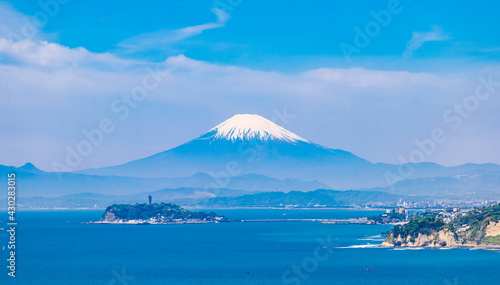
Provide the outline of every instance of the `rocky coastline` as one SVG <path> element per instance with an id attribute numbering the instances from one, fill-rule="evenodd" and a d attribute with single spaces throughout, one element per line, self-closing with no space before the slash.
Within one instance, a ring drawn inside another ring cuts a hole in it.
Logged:
<path id="1" fill-rule="evenodd" d="M 383 247 L 457 247 L 457 239 L 456 234 L 451 231 L 447 229 L 445 230 L 435 231 L 428 235 L 420 233 L 418 235 L 416 238 L 409 236 L 402 238 L 401 234 L 394 238 L 393 234 L 389 234 L 381 245 Z"/>
<path id="2" fill-rule="evenodd" d="M 471 210 L 467 214 L 459 216 L 455 219 L 445 222 L 441 217 L 417 217 L 402 225 L 395 225 L 392 230 L 385 233 L 385 238 L 380 247 L 419 247 L 442 248 L 458 248 L 487 249 L 500 250 L 500 205 L 492 206 Z"/>

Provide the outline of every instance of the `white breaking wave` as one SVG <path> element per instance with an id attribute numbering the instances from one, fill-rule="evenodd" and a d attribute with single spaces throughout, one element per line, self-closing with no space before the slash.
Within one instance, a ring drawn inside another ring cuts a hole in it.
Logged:
<path id="1" fill-rule="evenodd" d="M 223 122 L 210 130 L 208 133 L 215 131 L 215 134 L 210 138 L 219 139 L 225 139 L 233 141 L 236 140 L 244 140 L 257 139 L 265 141 L 270 140 L 279 140 L 287 142 L 298 142 L 296 141 L 310 142 L 305 139 L 258 115 L 254 114 L 238 114 Z"/>
<path id="2" fill-rule="evenodd" d="M 336 247 L 339 248 L 343 249 L 360 248 L 379 248 L 379 245 L 375 244 L 368 244 L 364 245 L 354 245 L 343 247 Z"/>
<path id="3" fill-rule="evenodd" d="M 372 241 L 384 241 L 384 238 L 380 235 L 373 235 L 375 236 L 369 236 L 364 238 L 360 238 L 357 240 Z"/>
<path id="4" fill-rule="evenodd" d="M 393 250 L 403 251 L 406 250 L 424 250 L 424 247 L 406 247 L 404 248 L 393 248 Z"/>
<path id="5" fill-rule="evenodd" d="M 384 241 L 384 239 L 378 238 L 361 238 L 357 240 L 364 241 Z"/>

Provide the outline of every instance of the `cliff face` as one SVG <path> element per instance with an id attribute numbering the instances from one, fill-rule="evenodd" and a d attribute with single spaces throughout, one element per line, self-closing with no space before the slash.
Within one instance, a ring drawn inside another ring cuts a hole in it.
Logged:
<path id="1" fill-rule="evenodd" d="M 111 222 L 119 220 L 114 213 L 110 211 L 106 211 L 103 218 L 102 217 L 102 221 Z"/>
<path id="2" fill-rule="evenodd" d="M 490 221 L 487 227 L 486 226 L 485 237 L 490 237 L 488 236 L 494 237 L 500 235 L 500 221 L 496 222 Z"/>
<path id="3" fill-rule="evenodd" d="M 384 241 L 381 246 L 388 247 L 454 247 L 457 243 L 456 235 L 448 229 L 444 229 L 438 232 L 435 231 L 428 235 L 426 235 L 419 233 L 415 239 L 410 236 L 405 237 L 407 238 L 402 238 L 400 234 L 396 239 L 392 234 L 392 233 L 388 235 Z"/>

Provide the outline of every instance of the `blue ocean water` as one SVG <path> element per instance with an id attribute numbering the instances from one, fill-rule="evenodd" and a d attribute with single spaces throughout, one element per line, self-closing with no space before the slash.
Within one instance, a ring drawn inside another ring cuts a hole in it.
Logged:
<path id="1" fill-rule="evenodd" d="M 136 226 L 132 225 L 97 225 L 84 223 L 93 220 L 98 220 L 102 214 L 102 210 L 62 211 L 24 211 L 17 214 L 18 223 L 17 236 L 17 278 L 7 277 L 7 249 L 0 252 L 1 284 L 115 284 L 119 285 L 160 284 L 441 284 L 449 285 L 464 284 L 500 284 L 500 251 L 453 249 L 445 250 L 439 249 L 401 250 L 374 247 L 381 242 L 379 234 L 391 226 L 351 225 L 336 225 L 313 222 L 253 222 L 239 223 Z M 379 212 L 328 210 L 242 210 L 216 210 L 230 218 L 248 219 L 283 218 L 344 218 L 374 215 Z M 5 236 L 1 236 L 0 250 L 5 242 Z M 4 222 L 6 216 L 0 216 Z"/>

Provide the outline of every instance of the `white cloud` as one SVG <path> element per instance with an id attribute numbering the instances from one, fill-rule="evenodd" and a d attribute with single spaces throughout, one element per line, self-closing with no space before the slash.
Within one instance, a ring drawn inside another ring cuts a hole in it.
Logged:
<path id="1" fill-rule="evenodd" d="M 62 67 L 75 66 L 97 68 L 110 68 L 145 64 L 143 62 L 121 58 L 111 53 L 93 53 L 82 47 L 71 48 L 47 41 L 50 36 L 44 33 L 33 23 L 37 22 L 31 17 L 21 14 L 6 3 L 0 2 L 0 55 L 12 61 L 16 61 L 24 64 L 45 67 Z M 230 17 L 228 13 L 222 10 L 215 8 L 211 11 L 216 15 L 217 21 L 170 31 L 163 31 L 150 33 L 137 36 L 120 43 L 119 46 L 123 47 L 132 53 L 142 50 L 167 48 L 172 44 L 181 40 L 198 35 L 207 30 L 224 27 Z"/>
<path id="2" fill-rule="evenodd" d="M 72 48 L 48 41 L 52 36 L 45 33 L 39 28 L 40 26 L 35 18 L 25 15 L 17 11 L 7 3 L 0 1 L 0 59 L 8 59 L 11 64 L 17 64 L 21 63 L 29 66 L 52 67 L 60 67 L 75 66 L 86 67 L 91 66 L 95 68 L 100 67 L 124 66 L 139 63 L 136 61 L 121 59 L 110 53 L 93 53 L 82 47 Z"/>
<path id="3" fill-rule="evenodd" d="M 216 22 L 181 28 L 176 30 L 167 30 L 159 31 L 138 35 L 123 41 L 118 44 L 118 47 L 123 48 L 125 53 L 134 53 L 146 50 L 166 50 L 171 49 L 173 44 L 183 40 L 200 34 L 207 30 L 215 29 L 224 27 L 231 16 L 226 12 L 217 8 L 213 8 L 212 11 L 216 16 Z"/>
<path id="4" fill-rule="evenodd" d="M 247 112 L 273 116 L 272 109 L 285 106 L 300 118 L 290 130 L 308 139 L 329 146 L 349 150 L 374 161 L 396 159 L 398 153 L 405 153 L 405 147 L 413 143 L 401 139 L 426 137 L 426 127 L 432 129 L 442 122 L 442 112 L 474 91 L 478 73 L 451 76 L 401 71 L 370 70 L 361 68 L 343 69 L 324 68 L 289 74 L 214 64 L 178 55 L 158 64 L 159 70 L 170 70 L 169 74 L 117 131 L 108 137 L 110 143 L 99 148 L 100 155 L 92 156 L 81 167 L 97 167 L 130 160 L 173 147 L 197 136 L 208 128 L 235 113 Z M 65 146 L 81 138 L 81 130 L 92 128 L 101 118 L 114 115 L 109 108 L 111 102 L 141 83 L 146 71 L 143 63 L 127 62 L 127 68 L 113 68 L 114 60 L 99 60 L 100 64 L 110 68 L 96 68 L 94 64 L 86 65 L 80 63 L 89 60 L 86 56 L 99 59 L 105 55 L 70 49 L 56 45 L 52 47 L 24 45 L 23 64 L 0 64 L 1 105 L 8 107 L 9 112 L 0 112 L 0 127 L 6 131 L 2 141 L 2 149 L 16 149 L 16 141 L 28 134 L 32 138 L 25 147 L 38 150 L 37 141 L 51 141 L 40 153 L 50 153 L 56 159 L 63 155 Z M 20 164 L 29 160 L 49 170 L 49 161 L 33 158 L 37 154 L 6 156 L 6 163 Z M 52 50 L 63 53 L 59 57 L 45 56 L 44 60 L 36 59 Z M 486 133 L 472 136 L 486 138 L 492 134 Z M 135 146 L 138 150 L 133 152 L 126 150 Z M 488 105 L 499 106 L 492 100 Z M 391 147 L 382 151 L 387 145 L 391 141 Z M 366 136 L 370 137 L 370 143 L 366 144 Z M 151 64 L 153 71 L 156 64 Z"/>
<path id="5" fill-rule="evenodd" d="M 412 55 L 414 51 L 418 49 L 427 42 L 434 41 L 444 41 L 450 38 L 443 33 L 441 28 L 437 26 L 433 26 L 431 31 L 425 32 L 413 32 L 413 36 L 407 44 L 407 48 L 403 54 L 404 57 L 408 57 Z"/>
<path id="6" fill-rule="evenodd" d="M 0 54 L 23 63 L 41 66 L 56 66 L 61 67 L 71 65 L 82 65 L 87 66 L 92 64 L 121 65 L 132 64 L 134 61 L 120 59 L 109 53 L 93 53 L 81 47 L 75 48 L 70 48 L 54 43 L 50 43 L 46 41 L 36 41 L 29 39 L 16 42 L 10 39 L 0 38 Z"/>
<path id="7" fill-rule="evenodd" d="M 41 29 L 47 22 L 44 23 L 33 17 L 21 13 L 16 10 L 8 3 L 4 2 L 0 2 L 0 37 L 10 39 L 13 41 L 20 41 L 26 39 L 38 40 L 54 38 L 54 34 L 47 34 Z"/>
<path id="8" fill-rule="evenodd" d="M 308 77 L 320 79 L 326 82 L 348 85 L 352 87 L 367 88 L 392 88 L 399 87 L 403 85 L 424 84 L 432 84 L 441 83 L 443 80 L 438 77 L 431 74 L 421 73 L 412 73 L 405 71 L 391 71 L 369 70 L 362 68 L 339 69 L 323 68 L 308 71 L 303 74 Z"/>
<path id="9" fill-rule="evenodd" d="M 9 35 L 17 30 L 25 24 L 22 19 L 24 15 L 16 11 L 8 4 L 4 2 L 0 2 L 0 36 L 8 37 Z"/>

